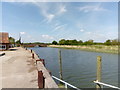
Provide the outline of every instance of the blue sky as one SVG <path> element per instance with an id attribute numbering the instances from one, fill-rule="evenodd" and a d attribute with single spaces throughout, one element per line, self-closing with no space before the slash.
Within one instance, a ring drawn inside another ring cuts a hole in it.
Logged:
<path id="1" fill-rule="evenodd" d="M 13 38 L 18 39 L 20 34 L 23 42 L 51 42 L 54 40 L 58 41 L 61 39 L 74 39 L 86 41 L 87 40 L 92 39 L 97 42 L 103 42 L 108 39 L 116 39 L 118 36 L 118 3 L 116 2 L 67 2 L 63 2 L 59 3 L 55 2 L 2 2 L 2 31 L 5 32 L 9 32 L 10 36 L 15 37 Z"/>

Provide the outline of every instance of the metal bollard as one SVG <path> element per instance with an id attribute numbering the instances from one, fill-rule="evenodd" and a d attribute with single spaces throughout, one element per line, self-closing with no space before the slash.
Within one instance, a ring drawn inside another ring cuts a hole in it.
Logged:
<path id="1" fill-rule="evenodd" d="M 43 89 L 44 87 L 44 79 L 42 71 L 38 71 L 38 85 L 39 89 Z"/>

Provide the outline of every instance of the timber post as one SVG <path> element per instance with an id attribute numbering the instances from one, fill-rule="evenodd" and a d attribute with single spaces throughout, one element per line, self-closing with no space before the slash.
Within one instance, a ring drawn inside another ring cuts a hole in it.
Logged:
<path id="1" fill-rule="evenodd" d="M 32 50 L 31 48 L 31 52 L 32 54 Z"/>
<path id="2" fill-rule="evenodd" d="M 97 81 L 101 82 L 99 81 L 101 81 L 101 76 L 102 64 L 102 60 L 101 56 L 97 56 Z M 96 86 L 97 90 L 100 90 L 101 86 L 97 84 Z"/>
<path id="3" fill-rule="evenodd" d="M 32 53 L 32 59 L 34 59 L 34 53 Z"/>
<path id="4" fill-rule="evenodd" d="M 42 71 L 38 71 L 38 85 L 39 89 L 43 89 L 44 87 L 44 79 Z"/>
<path id="5" fill-rule="evenodd" d="M 59 60 L 60 72 L 59 70 L 60 75 L 60 79 L 63 80 L 62 71 L 62 61 L 61 54 L 61 50 L 59 48 Z"/>

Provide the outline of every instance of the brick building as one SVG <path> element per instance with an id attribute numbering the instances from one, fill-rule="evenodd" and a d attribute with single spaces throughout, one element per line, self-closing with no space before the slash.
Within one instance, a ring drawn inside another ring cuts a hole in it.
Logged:
<path id="1" fill-rule="evenodd" d="M 1 52 L 3 50 L 8 50 L 9 48 L 9 44 L 10 46 L 9 41 L 9 34 L 5 32 L 0 32 L 0 48 Z"/>

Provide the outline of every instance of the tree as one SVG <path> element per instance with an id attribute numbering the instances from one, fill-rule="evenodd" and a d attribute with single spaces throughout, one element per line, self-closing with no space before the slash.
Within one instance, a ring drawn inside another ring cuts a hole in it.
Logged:
<path id="1" fill-rule="evenodd" d="M 88 42 L 93 43 L 93 40 L 91 39 L 89 40 L 88 41 Z"/>
<path id="2" fill-rule="evenodd" d="M 78 43 L 81 44 L 84 42 L 81 40 L 79 40 Z"/>
<path id="3" fill-rule="evenodd" d="M 73 42 L 70 44 L 74 45 L 77 45 L 78 43 L 79 42 L 75 39 L 70 41 Z"/>
<path id="4" fill-rule="evenodd" d="M 66 40 L 65 39 L 61 39 L 59 42 L 60 45 L 65 45 Z"/>
<path id="5" fill-rule="evenodd" d="M 115 39 L 111 41 L 111 44 L 114 45 L 118 45 L 118 41 L 119 40 Z"/>
<path id="6" fill-rule="evenodd" d="M 106 40 L 107 41 L 103 44 L 107 45 L 111 45 L 111 40 L 110 39 Z"/>
<path id="7" fill-rule="evenodd" d="M 57 45 L 58 44 L 57 41 L 53 41 L 52 44 Z"/>
<path id="8" fill-rule="evenodd" d="M 86 41 L 82 44 L 85 45 L 93 45 L 93 43 L 94 45 L 93 40 L 90 40 Z"/>
<path id="9" fill-rule="evenodd" d="M 21 42 L 22 41 L 18 40 L 17 39 L 16 44 L 21 44 Z"/>
<path id="10" fill-rule="evenodd" d="M 11 44 L 15 44 L 15 39 L 13 37 L 9 37 L 9 41 Z"/>

